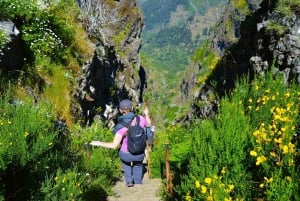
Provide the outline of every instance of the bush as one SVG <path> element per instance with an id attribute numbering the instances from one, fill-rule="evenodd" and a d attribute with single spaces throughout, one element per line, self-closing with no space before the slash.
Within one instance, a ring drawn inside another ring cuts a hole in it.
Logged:
<path id="1" fill-rule="evenodd" d="M 53 151 L 55 150 L 58 142 L 58 134 L 55 130 L 52 117 L 49 106 L 44 104 L 34 105 L 12 99 L 8 96 L 0 98 L 0 108 L 1 112 L 0 123 L 0 133 L 1 137 L 0 144 L 0 174 L 2 179 L 1 182 L 2 183 L 0 192 L 7 197 L 15 193 L 17 198 L 33 193 L 39 185 L 45 173 L 53 171 L 63 158 L 58 159 L 54 157 Z M 24 189 L 18 193 L 17 189 Z M 31 187 L 23 188 L 27 185 Z"/>
<path id="2" fill-rule="evenodd" d="M 196 123 L 182 133 L 190 133 L 188 140 L 177 143 L 176 150 L 171 150 L 170 155 L 178 155 L 179 151 L 189 147 L 189 152 L 183 151 L 180 158 L 188 158 L 172 164 L 173 180 L 175 193 L 169 196 L 169 200 L 251 200 L 255 199 L 270 200 L 299 200 L 299 167 L 295 165 L 299 159 L 299 155 L 296 151 L 299 147 L 298 131 L 299 125 L 299 92 L 297 85 L 291 84 L 287 87 L 284 83 L 281 75 L 273 76 L 270 72 L 267 76 L 257 77 L 249 88 L 247 79 L 242 79 L 231 93 L 220 101 L 219 112 L 215 118 Z M 186 166 L 177 166 L 184 161 L 186 162 Z"/>

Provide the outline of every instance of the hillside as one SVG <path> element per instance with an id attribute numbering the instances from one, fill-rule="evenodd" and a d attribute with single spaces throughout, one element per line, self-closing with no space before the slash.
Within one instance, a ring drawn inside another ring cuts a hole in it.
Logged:
<path id="1" fill-rule="evenodd" d="M 142 43 L 140 52 L 142 64 L 148 72 L 148 88 L 145 98 L 157 109 L 158 113 L 164 112 L 166 114 L 154 116 L 158 122 L 167 124 L 172 123 L 175 119 L 179 118 L 180 114 L 186 112 L 191 101 L 181 98 L 185 96 L 181 89 L 182 81 L 191 79 L 195 70 L 195 65 L 191 63 L 191 56 L 197 47 L 201 46 L 204 42 L 213 36 L 215 26 L 218 22 L 224 9 L 225 1 L 203 1 L 195 0 L 185 1 L 181 0 L 171 1 L 162 0 L 158 1 L 139 1 L 144 17 L 145 25 L 141 35 Z M 168 108 L 173 111 L 168 113 Z M 167 106 L 167 109 L 161 106 Z M 191 91 L 191 97 L 193 92 Z"/>
<path id="2" fill-rule="evenodd" d="M 177 72 L 183 72 L 189 61 L 189 56 L 195 49 L 199 45 L 204 41 L 211 36 L 214 26 L 221 16 L 222 8 L 226 1 L 201 1 L 197 0 L 183 1 L 182 0 L 170 1 L 163 0 L 158 3 L 153 1 L 141 1 L 140 3 L 145 19 L 145 25 L 143 33 L 142 32 L 143 45 L 140 52 L 152 58 L 157 62 L 153 67 L 160 66 L 167 72 L 167 79 L 173 79 Z"/>

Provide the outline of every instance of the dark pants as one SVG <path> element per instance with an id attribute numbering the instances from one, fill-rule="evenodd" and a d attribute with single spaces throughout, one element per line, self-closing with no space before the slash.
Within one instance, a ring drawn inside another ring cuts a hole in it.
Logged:
<path id="1" fill-rule="evenodd" d="M 124 171 L 124 175 L 126 184 L 132 183 L 137 184 L 142 184 L 143 172 L 143 166 L 142 162 L 144 158 L 144 152 L 143 154 L 135 155 L 130 154 L 132 153 L 119 151 L 119 156 L 121 160 L 122 166 Z"/>

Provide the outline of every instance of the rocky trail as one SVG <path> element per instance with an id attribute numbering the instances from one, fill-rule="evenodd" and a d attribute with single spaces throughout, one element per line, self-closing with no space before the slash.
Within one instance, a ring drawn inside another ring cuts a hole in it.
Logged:
<path id="1" fill-rule="evenodd" d="M 144 175 L 143 184 L 135 185 L 132 187 L 128 187 L 126 186 L 123 178 L 122 178 L 117 182 L 113 188 L 114 195 L 108 197 L 106 201 L 160 201 L 162 200 L 159 195 L 160 190 L 162 186 L 162 179 L 158 178 L 149 178 L 149 176 L 147 172 Z"/>

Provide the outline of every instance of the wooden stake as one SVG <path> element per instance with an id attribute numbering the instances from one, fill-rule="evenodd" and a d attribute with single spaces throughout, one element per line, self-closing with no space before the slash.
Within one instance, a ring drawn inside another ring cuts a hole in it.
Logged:
<path id="1" fill-rule="evenodd" d="M 151 167 L 150 158 L 150 151 L 148 141 L 146 142 L 147 144 L 146 143 L 147 154 L 146 158 L 147 156 L 146 160 L 147 158 L 147 169 L 149 180 L 151 177 L 151 169 L 150 165 Z"/>
<path id="2" fill-rule="evenodd" d="M 168 192 L 169 192 L 172 196 L 173 192 L 172 177 L 170 171 L 169 155 L 169 145 L 167 144 L 165 144 L 165 155 L 166 171 L 167 187 Z"/>

